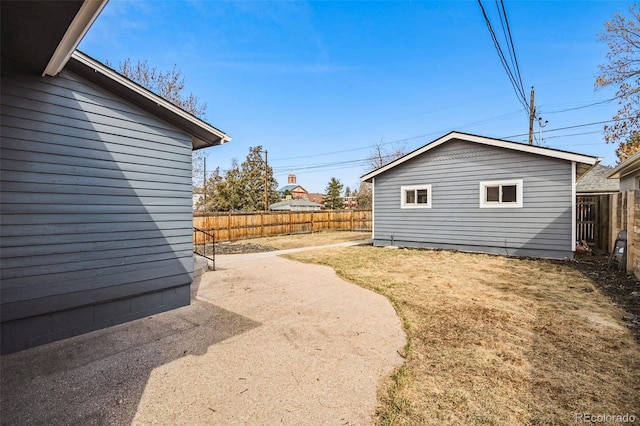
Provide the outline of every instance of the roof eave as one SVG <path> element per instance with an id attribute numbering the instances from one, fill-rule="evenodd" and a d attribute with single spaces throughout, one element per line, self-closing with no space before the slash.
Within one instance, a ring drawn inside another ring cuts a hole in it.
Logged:
<path id="1" fill-rule="evenodd" d="M 56 76 L 65 66 L 74 51 L 88 30 L 109 0 L 85 0 L 72 22 L 68 28 L 44 70 L 41 76 Z"/>
<path id="2" fill-rule="evenodd" d="M 640 151 L 624 161 L 613 169 L 611 172 L 606 175 L 607 178 L 612 179 L 620 179 L 625 176 L 639 169 L 640 169 Z"/>
<path id="3" fill-rule="evenodd" d="M 230 136 L 195 116 L 174 105 L 165 99 L 157 95 L 94 59 L 77 50 L 72 53 L 71 57 L 75 62 L 69 62 L 73 71 L 79 72 L 86 77 L 103 85 L 108 85 L 121 95 L 145 109 L 166 119 L 192 136 L 192 148 L 195 150 L 224 144 L 231 140 Z"/>
<path id="4" fill-rule="evenodd" d="M 361 177 L 361 181 L 366 182 L 370 182 L 376 176 L 385 172 L 398 165 L 422 154 L 440 145 L 453 139 L 458 139 L 485 145 L 513 149 L 524 152 L 572 161 L 592 166 L 603 160 L 600 158 L 565 151 L 555 150 L 503 140 L 468 134 L 453 131 L 421 147 L 402 157 Z"/>

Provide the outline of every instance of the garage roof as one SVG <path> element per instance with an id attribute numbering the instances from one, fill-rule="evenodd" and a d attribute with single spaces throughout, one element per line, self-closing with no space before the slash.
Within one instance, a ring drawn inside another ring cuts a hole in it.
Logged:
<path id="1" fill-rule="evenodd" d="M 580 177 L 601 160 L 599 157 L 588 156 L 571 152 L 537 146 L 481 136 L 453 131 L 399 158 L 394 161 L 371 172 L 361 177 L 361 181 L 370 182 L 375 177 L 403 163 L 436 147 L 453 140 L 460 140 L 485 145 L 515 150 L 570 161 L 574 161 L 577 163 L 576 172 L 576 178 Z"/>

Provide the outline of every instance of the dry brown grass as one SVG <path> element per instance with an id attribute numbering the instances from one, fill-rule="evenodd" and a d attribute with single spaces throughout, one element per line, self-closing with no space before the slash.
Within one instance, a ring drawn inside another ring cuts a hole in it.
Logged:
<path id="1" fill-rule="evenodd" d="M 387 296 L 403 318 L 409 340 L 405 363 L 380 394 L 379 424 L 421 425 L 426 424 L 494 424 L 499 425 L 534 424 L 576 424 L 576 414 L 587 412 L 596 415 L 634 414 L 640 422 L 640 347 L 619 320 L 623 313 L 597 290 L 591 281 L 581 273 L 558 262 L 506 258 L 498 256 L 427 250 L 393 250 L 368 246 L 317 250 L 288 255 L 293 259 L 332 266 L 343 277 Z"/>
<path id="2" fill-rule="evenodd" d="M 361 240 L 366 240 L 371 238 L 371 232 L 334 231 L 332 232 L 322 232 L 303 234 L 285 236 L 265 237 L 241 240 L 236 243 L 241 244 L 255 244 L 273 247 L 280 250 L 314 246 L 328 245 L 343 242 Z"/>

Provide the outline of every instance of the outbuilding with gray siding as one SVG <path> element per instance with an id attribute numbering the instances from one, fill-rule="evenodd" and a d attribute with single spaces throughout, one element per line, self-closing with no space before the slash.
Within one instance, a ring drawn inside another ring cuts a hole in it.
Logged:
<path id="1" fill-rule="evenodd" d="M 572 258 L 575 247 L 575 196 L 576 180 L 598 162 L 598 158 L 569 152 L 456 132 L 452 132 L 362 177 L 362 181 L 373 183 L 373 241 L 376 246 L 392 245 L 491 253 L 513 256 L 528 256 L 552 258 Z"/>

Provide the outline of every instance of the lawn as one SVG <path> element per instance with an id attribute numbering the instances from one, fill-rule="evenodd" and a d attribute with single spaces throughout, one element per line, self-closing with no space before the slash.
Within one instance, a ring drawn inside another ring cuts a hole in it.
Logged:
<path id="1" fill-rule="evenodd" d="M 600 292 L 586 275 L 561 262 L 508 258 L 497 256 L 443 251 L 392 249 L 361 246 L 344 248 L 322 249 L 286 255 L 292 259 L 331 266 L 342 277 L 386 296 L 394 305 L 404 322 L 409 342 L 404 351 L 405 363 L 382 387 L 379 395 L 380 407 L 377 417 L 378 424 L 418 425 L 429 424 L 492 425 L 538 424 L 573 425 L 586 419 L 586 413 L 593 416 L 633 415 L 640 423 L 640 346 L 619 319 L 625 314 Z"/>

